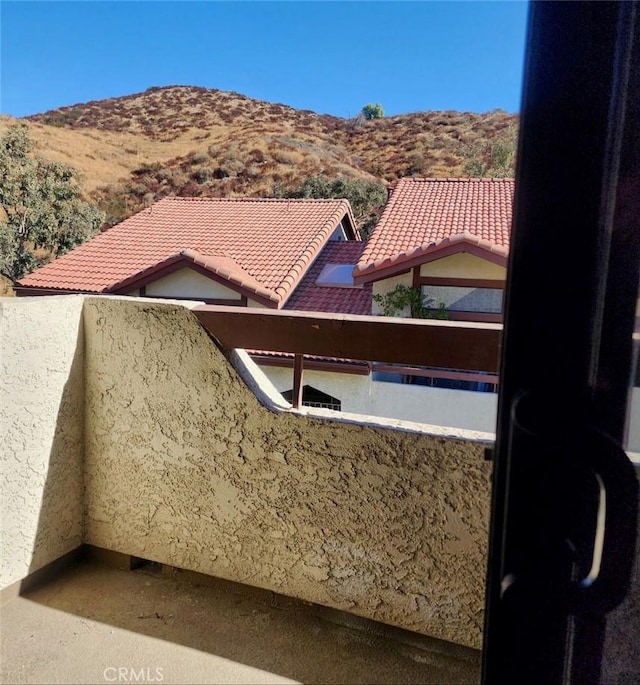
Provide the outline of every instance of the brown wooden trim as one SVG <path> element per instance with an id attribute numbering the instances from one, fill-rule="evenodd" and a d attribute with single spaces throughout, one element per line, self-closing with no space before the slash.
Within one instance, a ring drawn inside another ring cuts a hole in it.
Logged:
<path id="1" fill-rule="evenodd" d="M 476 288 L 499 289 L 504 289 L 505 285 L 505 281 L 496 279 L 474 279 L 462 278 L 436 277 L 418 276 L 418 280 L 414 280 L 414 285 L 429 285 L 445 287 L 467 287 Z"/>
<path id="2" fill-rule="evenodd" d="M 446 311 L 450 321 L 471 322 L 487 323 L 502 324 L 503 320 L 503 316 L 501 313 L 479 312 L 456 311 L 448 310 Z M 435 309 L 429 309 L 428 311 L 435 316 L 439 314 L 439 310 Z"/>
<path id="3" fill-rule="evenodd" d="M 184 259 L 172 263 L 128 284 L 123 288 L 119 288 L 110 292 L 109 294 L 120 294 L 125 295 L 133 291 L 156 281 L 179 270 L 187 268 L 193 270 L 243 296 L 251 299 L 269 308 L 277 308 L 278 304 L 274 301 L 262 295 L 254 293 L 253 291 L 233 283 L 226 279 L 200 265 Z M 186 298 L 202 300 L 202 298 Z M 158 296 L 149 295 L 153 297 Z"/>
<path id="4" fill-rule="evenodd" d="M 456 243 L 435 249 L 430 252 L 424 252 L 395 264 L 390 265 L 386 267 L 364 272 L 354 278 L 354 283 L 358 285 L 386 279 L 403 273 L 414 267 L 460 253 L 468 253 L 490 262 L 497 264 L 506 268 L 507 264 L 507 257 L 470 243 L 461 242 Z"/>
<path id="5" fill-rule="evenodd" d="M 305 370 L 310 370 L 357 375 L 369 375 L 371 368 L 369 363 L 347 360 L 337 361 L 316 359 L 305 356 L 304 363 Z M 256 364 L 263 366 L 270 366 L 284 368 L 293 368 L 293 355 L 285 356 L 269 356 L 250 353 L 251 357 Z"/>
<path id="6" fill-rule="evenodd" d="M 297 409 L 302 405 L 303 391 L 303 381 L 304 359 L 302 354 L 296 354 L 294 358 L 293 375 L 292 403 L 294 408 Z"/>
<path id="7" fill-rule="evenodd" d="M 86 295 L 99 296 L 105 293 L 92 291 L 72 290 L 68 290 L 44 288 L 14 285 L 13 288 L 16 296 L 19 297 L 67 295 L 81 294 Z"/>
<path id="8" fill-rule="evenodd" d="M 419 290 L 421 282 L 420 279 L 420 268 L 419 266 L 415 266 L 412 270 L 412 287 L 417 290 Z"/>
<path id="9" fill-rule="evenodd" d="M 424 377 L 454 380 L 460 380 L 491 383 L 490 384 L 497 385 L 500 377 L 496 374 L 487 374 L 459 371 L 454 371 L 434 369 L 428 369 L 394 365 L 374 364 L 372 370 L 375 372 L 383 372 Z"/>
<path id="10" fill-rule="evenodd" d="M 139 293 L 138 293 L 140 297 L 145 297 L 146 295 L 146 287 L 147 286 L 143 285 L 139 288 Z"/>
<path id="11" fill-rule="evenodd" d="M 343 228 L 348 240 L 360 240 L 360 234 L 359 229 L 356 229 L 355 224 L 352 218 L 347 211 L 342 219 L 338 222 L 343 224 Z M 333 230 L 337 228 L 338 224 L 337 223 Z M 332 232 L 330 235 L 334 234 Z"/>
<path id="12" fill-rule="evenodd" d="M 228 299 L 230 300 L 222 299 L 206 298 L 194 296 L 193 297 L 179 296 L 175 296 L 139 295 L 141 297 L 153 299 L 185 301 L 194 302 L 192 301 L 202 302 L 209 305 L 227 306 L 238 307 L 247 307 L 248 302 L 247 297 L 243 296 L 239 299 Z"/>
<path id="13" fill-rule="evenodd" d="M 502 326 L 492 323 L 405 319 L 398 318 L 265 310 L 201 305 L 192 310 L 201 323 L 223 348 L 232 349 L 237 348 L 310 355 L 343 359 L 352 359 L 490 372 L 498 372 Z"/>

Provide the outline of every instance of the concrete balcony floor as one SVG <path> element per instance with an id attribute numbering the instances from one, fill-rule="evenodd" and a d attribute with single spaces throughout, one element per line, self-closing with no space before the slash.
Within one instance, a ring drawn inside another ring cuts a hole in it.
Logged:
<path id="1" fill-rule="evenodd" d="M 133 571 L 116 570 L 93 562 L 81 562 L 45 584 L 8 602 L 0 612 L 0 676 L 2 683 L 107 683 L 111 682 L 220 683 L 472 683 L 479 681 L 479 656 L 478 652 L 245 586 L 149 565 Z"/>

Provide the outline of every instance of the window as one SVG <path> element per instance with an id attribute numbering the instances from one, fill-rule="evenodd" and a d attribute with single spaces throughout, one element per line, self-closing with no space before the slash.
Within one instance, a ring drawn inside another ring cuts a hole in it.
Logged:
<path id="1" fill-rule="evenodd" d="M 502 314 L 503 289 L 499 288 L 482 288 L 450 286 L 423 285 L 421 289 L 425 306 L 436 310 L 442 302 L 448 311 L 456 312 L 473 312 Z"/>
<path id="2" fill-rule="evenodd" d="M 336 411 L 341 411 L 341 400 L 333 397 L 309 385 L 303 385 L 302 405 L 309 407 L 330 409 Z M 288 402 L 292 402 L 293 396 L 293 389 L 282 393 L 283 398 Z"/>
<path id="3" fill-rule="evenodd" d="M 354 284 L 352 275 L 355 265 L 351 264 L 326 264 L 323 268 L 316 281 L 316 285 L 332 287 L 355 288 L 362 288 L 363 286 Z"/>

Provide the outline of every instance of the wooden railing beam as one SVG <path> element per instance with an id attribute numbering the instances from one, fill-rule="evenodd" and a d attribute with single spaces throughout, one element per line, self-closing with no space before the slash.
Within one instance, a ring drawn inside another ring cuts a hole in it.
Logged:
<path id="1" fill-rule="evenodd" d="M 302 354 L 296 354 L 294 359 L 293 382 L 292 403 L 294 408 L 298 409 L 302 406 L 303 392 L 303 375 L 304 359 Z"/>
<path id="2" fill-rule="evenodd" d="M 494 373 L 498 371 L 500 343 L 502 328 L 501 324 L 452 321 L 405 319 L 398 318 L 267 310 L 207 305 L 201 305 L 193 310 L 201 323 L 223 348 L 230 349 L 236 348 L 315 355 L 323 357 L 427 366 Z"/>

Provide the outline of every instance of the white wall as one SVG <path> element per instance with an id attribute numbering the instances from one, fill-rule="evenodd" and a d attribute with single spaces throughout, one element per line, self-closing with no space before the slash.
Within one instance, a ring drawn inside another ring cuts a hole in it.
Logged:
<path id="1" fill-rule="evenodd" d="M 61 296 L 0 299 L 0 347 L 1 353 L 0 398 L 0 543 L 0 590 L 8 586 L 79 546 L 82 541 L 83 517 L 83 405 L 84 397 L 82 311 L 82 296 Z"/>
<path id="2" fill-rule="evenodd" d="M 146 285 L 146 295 L 152 297 L 184 297 L 193 299 L 204 298 L 241 300 L 241 294 L 209 278 L 190 268 L 184 268 Z"/>
<path id="3" fill-rule="evenodd" d="M 420 422 L 435 425 L 490 433 L 494 433 L 497 413 L 497 394 L 446 389 L 375 381 L 371 381 L 371 411 L 374 415 Z"/>
<path id="4" fill-rule="evenodd" d="M 496 264 L 467 253 L 459 253 L 421 265 L 420 270 L 420 275 L 426 277 L 506 280 L 506 269 Z M 413 286 L 413 274 L 411 269 L 408 273 L 373 282 L 373 295 L 384 295 L 390 292 L 398 285 Z M 380 305 L 372 301 L 372 315 L 382 315 L 382 310 Z M 408 307 L 405 312 L 397 314 L 397 316 L 409 316 Z"/>
<path id="5" fill-rule="evenodd" d="M 264 309 L 265 307 L 264 305 L 250 299 L 248 299 L 247 304 L 247 308 L 255 308 Z"/>
<path id="6" fill-rule="evenodd" d="M 342 412 L 361 414 L 371 414 L 370 410 L 371 402 L 369 377 L 352 374 L 347 374 L 309 370 L 304 370 L 303 385 L 309 385 L 342 401 Z M 280 393 L 291 390 L 293 385 L 293 369 L 273 366 L 262 365 L 258 364 L 259 367 Z"/>
<path id="7" fill-rule="evenodd" d="M 494 433 L 497 413 L 497 394 L 444 389 L 376 381 L 367 376 L 310 370 L 304 372 L 303 384 L 312 386 L 342 401 L 342 412 L 375 416 L 489 433 Z M 293 385 L 293 369 L 262 365 L 261 369 L 280 393 L 291 390 Z"/>

